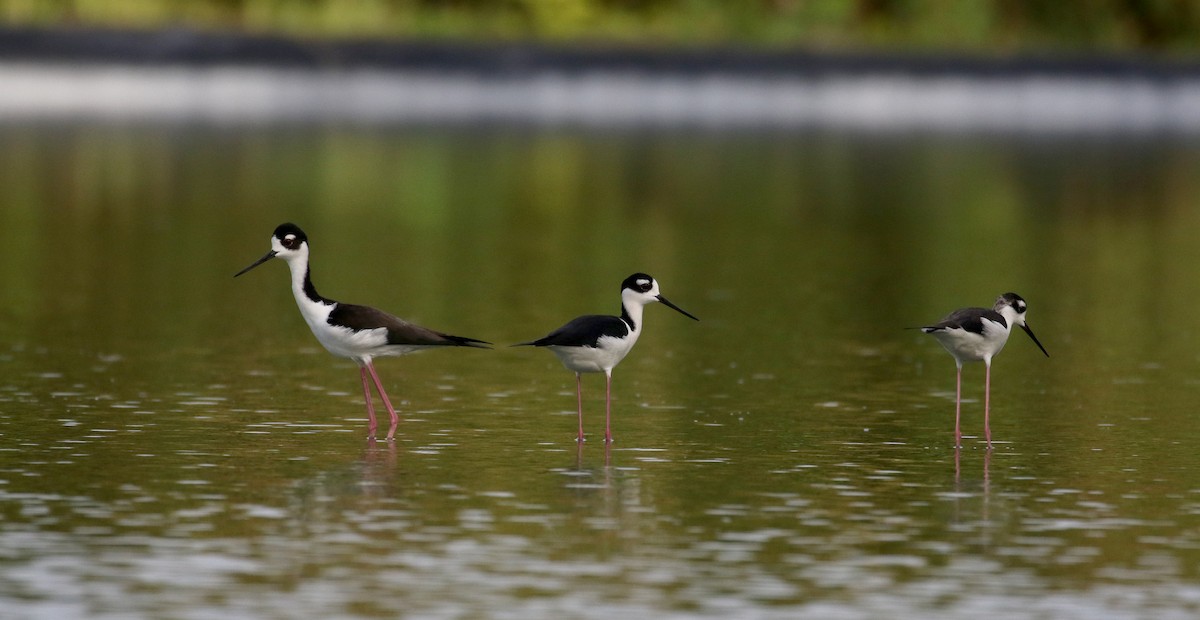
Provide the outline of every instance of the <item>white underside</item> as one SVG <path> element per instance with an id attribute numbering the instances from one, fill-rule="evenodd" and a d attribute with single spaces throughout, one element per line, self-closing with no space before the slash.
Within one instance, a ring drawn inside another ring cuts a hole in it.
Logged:
<path id="1" fill-rule="evenodd" d="M 611 373 L 612 369 L 628 354 L 637 338 L 637 332 L 633 332 L 625 339 L 610 337 L 603 337 L 599 339 L 597 347 L 553 346 L 546 347 L 556 354 L 564 366 L 571 371 L 579 373 L 587 373 L 598 372 Z"/>
<path id="2" fill-rule="evenodd" d="M 1010 333 L 1010 329 L 997 323 L 983 319 L 983 334 L 978 334 L 959 328 L 941 330 L 930 333 L 955 358 L 958 363 L 983 361 L 990 364 L 991 358 L 1000 352 L 1005 345 Z"/>
<path id="3" fill-rule="evenodd" d="M 331 325 L 327 323 L 316 325 L 310 323 L 310 328 L 321 344 L 333 355 L 353 359 L 363 364 L 374 357 L 403 355 L 429 347 L 415 345 L 387 345 L 386 328 L 380 328 L 355 332 L 349 328 Z"/>

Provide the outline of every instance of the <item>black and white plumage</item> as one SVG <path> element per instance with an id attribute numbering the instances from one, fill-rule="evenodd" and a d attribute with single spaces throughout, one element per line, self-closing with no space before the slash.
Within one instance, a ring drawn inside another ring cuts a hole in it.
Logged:
<path id="1" fill-rule="evenodd" d="M 398 417 L 373 366 L 373 357 L 397 356 L 433 347 L 456 346 L 486 348 L 490 343 L 481 340 L 450 335 L 413 324 L 373 307 L 343 303 L 324 297 L 317 293 L 312 281 L 309 264 L 309 246 L 306 234 L 296 224 L 284 223 L 276 228 L 271 239 L 272 251 L 233 276 L 238 277 L 272 258 L 281 258 L 289 264 L 293 294 L 302 316 L 319 342 L 333 355 L 354 360 L 359 366 L 369 422 L 369 437 L 374 438 L 377 427 L 368 378 L 369 374 L 390 416 L 391 423 L 387 439 L 392 440 L 396 432 Z"/>
<path id="2" fill-rule="evenodd" d="M 582 398 L 581 373 L 603 372 L 606 376 L 606 442 L 612 442 L 611 421 L 611 376 L 613 368 L 629 353 L 641 334 L 644 307 L 651 303 L 661 303 L 694 320 L 699 319 L 675 305 L 660 294 L 658 283 L 648 274 L 636 273 L 623 280 L 621 287 L 621 315 L 584 315 L 576 318 L 542 338 L 514 345 L 544 347 L 554 352 L 566 368 L 575 372 L 577 381 L 578 427 L 577 441 L 584 441 L 582 417 Z"/>
<path id="3" fill-rule="evenodd" d="M 1048 358 L 1048 352 L 1036 337 L 1026 321 L 1027 304 L 1025 300 L 1015 293 L 1010 292 L 1002 295 L 997 299 L 992 309 L 974 307 L 956 310 L 936 324 L 919 328 L 925 333 L 932 335 L 955 359 L 957 368 L 955 446 L 961 447 L 960 411 L 961 407 L 961 379 L 963 362 L 983 361 L 985 365 L 985 434 L 988 447 L 991 448 L 990 418 L 990 369 L 992 358 L 1003 349 L 1014 325 L 1022 328 Z"/>

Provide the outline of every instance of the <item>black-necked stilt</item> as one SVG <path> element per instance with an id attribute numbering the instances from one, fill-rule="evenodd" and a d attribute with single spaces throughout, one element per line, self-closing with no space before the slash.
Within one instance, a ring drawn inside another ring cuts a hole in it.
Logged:
<path id="1" fill-rule="evenodd" d="M 511 345 L 546 347 L 556 354 L 565 367 L 576 374 L 579 424 L 577 440 L 583 442 L 581 374 L 587 372 L 603 372 L 606 376 L 606 442 L 612 442 L 611 423 L 611 372 L 629 352 L 640 336 L 642 325 L 643 307 L 650 303 L 659 302 L 694 320 L 699 319 L 675 305 L 660 294 L 658 283 L 648 274 L 636 273 L 623 280 L 621 287 L 622 310 L 620 316 L 588 315 L 576 318 L 541 339 Z"/>
<path id="2" fill-rule="evenodd" d="M 930 334 L 954 357 L 957 365 L 955 447 L 961 447 L 960 413 L 961 407 L 961 375 L 964 362 L 983 361 L 986 367 L 985 392 L 985 432 L 988 448 L 991 449 L 990 416 L 990 369 L 992 358 L 1003 349 L 1014 325 L 1021 327 L 1048 358 L 1048 354 L 1025 320 L 1027 302 L 1017 294 L 1009 292 L 998 297 L 992 309 L 972 307 L 956 310 L 936 324 L 919 328 L 925 333 Z"/>
<path id="3" fill-rule="evenodd" d="M 368 379 L 369 374 L 390 416 L 391 425 L 386 438 L 392 441 L 398 424 L 398 417 L 372 364 L 373 357 L 402 355 L 431 347 L 456 346 L 487 348 L 490 343 L 475 339 L 449 335 L 415 325 L 375 308 L 338 302 L 318 294 L 311 280 L 309 264 L 309 245 L 305 233 L 293 223 L 286 223 L 276 227 L 271 240 L 272 250 L 234 276 L 239 276 L 273 258 L 283 258 L 290 268 L 293 293 L 301 314 L 320 343 L 333 355 L 351 359 L 359 365 L 369 421 L 369 437 L 374 438 L 377 426 Z"/>

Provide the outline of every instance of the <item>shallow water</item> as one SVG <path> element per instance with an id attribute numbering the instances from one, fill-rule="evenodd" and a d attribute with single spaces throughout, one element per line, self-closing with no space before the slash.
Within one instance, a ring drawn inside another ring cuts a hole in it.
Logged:
<path id="1" fill-rule="evenodd" d="M 976 612 L 1026 618 L 1191 618 L 1200 611 L 1200 469 L 1195 464 L 1200 367 L 1195 309 L 1200 303 L 1200 143 L 1159 137 L 1058 139 L 829 133 L 625 133 L 385 126 L 204 127 L 81 124 L 0 126 L 0 606 L 6 618 L 449 617 L 960 618 Z M 431 327 L 504 345 L 539 336 L 577 314 L 616 311 L 619 281 L 638 269 L 659 277 L 666 297 L 703 319 L 697 324 L 663 307 L 649 307 L 643 339 L 614 375 L 614 447 L 603 446 L 603 380 L 585 376 L 586 445 L 574 444 L 574 379 L 548 352 L 526 349 L 442 350 L 377 363 L 403 418 L 396 443 L 367 442 L 357 370 L 320 350 L 293 305 L 283 264 L 268 264 L 234 281 L 232 274 L 266 252 L 271 229 L 286 219 L 303 225 L 311 238 L 316 286 L 325 296 L 376 305 Z M 1053 358 L 1018 333 L 993 366 L 993 452 L 982 448 L 982 367 L 964 372 L 964 450 L 953 451 L 954 364 L 934 340 L 902 327 L 927 323 L 962 305 L 985 305 L 1009 289 L 1030 301 L 1029 321 Z"/>

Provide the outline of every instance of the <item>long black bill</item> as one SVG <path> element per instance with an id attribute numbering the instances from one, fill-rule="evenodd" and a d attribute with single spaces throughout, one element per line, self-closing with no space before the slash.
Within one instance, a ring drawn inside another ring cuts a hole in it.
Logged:
<path id="1" fill-rule="evenodd" d="M 234 276 L 235 278 L 251 270 L 276 256 L 276 251 L 272 250 L 250 265 L 240 271 Z"/>
<path id="2" fill-rule="evenodd" d="M 680 308 L 661 295 L 655 296 L 659 302 L 694 320 L 699 321 L 697 317 Z"/>
<path id="3" fill-rule="evenodd" d="M 1047 357 L 1049 357 L 1049 354 L 1034 334 L 1031 328 L 1026 324 L 1021 325 L 1022 328 Z"/>

